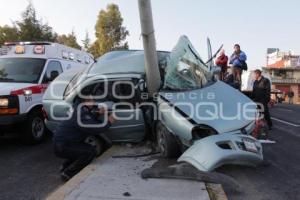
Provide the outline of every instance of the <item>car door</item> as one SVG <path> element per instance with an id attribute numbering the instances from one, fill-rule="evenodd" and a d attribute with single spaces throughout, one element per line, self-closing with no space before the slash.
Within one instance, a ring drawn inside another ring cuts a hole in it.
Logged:
<path id="1" fill-rule="evenodd" d="M 111 140 L 115 142 L 126 141 L 140 141 L 144 139 L 145 135 L 145 128 L 144 115 L 142 110 L 139 105 L 141 99 L 140 98 L 141 88 L 138 86 L 141 84 L 141 80 L 130 78 L 128 79 L 121 79 L 110 81 L 109 89 L 116 103 L 115 108 L 113 112 L 116 118 L 115 122 L 110 128 L 107 133 L 107 135 Z"/>
<path id="2" fill-rule="evenodd" d="M 106 80 L 101 79 L 93 81 L 88 86 L 86 91 L 83 90 L 83 93 L 90 95 L 91 94 L 95 96 L 97 100 L 97 104 L 101 105 L 103 103 L 110 104 L 109 112 L 113 113 L 115 117 L 115 121 L 109 129 L 104 133 L 108 138 L 114 142 L 118 142 L 129 141 L 134 142 L 143 140 L 145 136 L 145 127 L 143 110 L 139 107 L 140 99 L 141 87 L 140 87 L 143 82 L 140 78 L 128 78 L 123 76 L 121 77 L 117 77 L 109 78 Z"/>

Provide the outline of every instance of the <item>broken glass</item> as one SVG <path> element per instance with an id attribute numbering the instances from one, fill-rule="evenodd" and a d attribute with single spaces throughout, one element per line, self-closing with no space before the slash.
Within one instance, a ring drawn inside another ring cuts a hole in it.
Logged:
<path id="1" fill-rule="evenodd" d="M 178 90 L 188 90 L 201 88 L 207 85 L 209 82 L 214 81 L 213 75 L 210 71 L 209 67 L 205 64 L 196 51 L 189 40 L 186 36 L 182 36 L 179 40 L 178 44 L 176 46 L 171 53 L 170 58 L 167 65 L 167 69 L 165 79 L 164 87 L 169 89 Z"/>

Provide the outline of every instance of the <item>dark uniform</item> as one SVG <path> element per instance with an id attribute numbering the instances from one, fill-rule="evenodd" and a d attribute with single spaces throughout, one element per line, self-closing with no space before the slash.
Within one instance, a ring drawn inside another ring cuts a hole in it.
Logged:
<path id="1" fill-rule="evenodd" d="M 270 115 L 268 104 L 270 102 L 271 90 L 271 86 L 270 81 L 266 78 L 262 76 L 260 80 L 256 80 L 254 83 L 253 90 L 253 100 L 258 103 L 260 103 L 263 105 L 264 111 L 264 117 L 268 124 L 269 128 L 273 127 L 272 126 L 272 121 Z"/>
<path id="2" fill-rule="evenodd" d="M 76 174 L 82 169 L 86 166 L 94 159 L 96 155 L 96 151 L 94 147 L 84 142 L 87 137 L 91 135 L 97 135 L 109 128 L 110 124 L 109 121 L 105 126 L 98 128 L 93 128 L 83 127 L 78 124 L 78 104 L 74 105 L 71 119 L 62 121 L 54 132 L 54 149 L 55 153 L 58 157 L 66 159 L 66 161 L 62 167 L 62 179 L 67 180 Z M 90 124 L 95 125 L 100 125 L 103 121 L 103 117 L 94 115 L 88 107 L 84 106 L 85 107 L 81 107 L 80 118 L 81 122 L 86 125 Z"/>
<path id="3" fill-rule="evenodd" d="M 234 78 L 235 79 L 233 74 L 229 74 L 225 79 L 225 83 L 226 83 L 234 88 L 238 90 L 240 89 L 240 84 L 236 82 L 235 82 Z"/>

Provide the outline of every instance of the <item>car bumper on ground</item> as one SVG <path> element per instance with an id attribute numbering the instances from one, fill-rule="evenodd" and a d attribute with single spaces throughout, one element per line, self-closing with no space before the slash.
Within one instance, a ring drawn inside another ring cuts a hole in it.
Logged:
<path id="1" fill-rule="evenodd" d="M 250 136 L 238 134 L 225 133 L 204 138 L 195 142 L 178 160 L 180 162 L 185 162 L 189 163 L 198 169 L 202 171 L 211 171 L 223 165 L 230 164 L 244 165 L 251 166 L 255 166 L 262 162 L 263 158 L 262 147 L 259 141 Z"/>

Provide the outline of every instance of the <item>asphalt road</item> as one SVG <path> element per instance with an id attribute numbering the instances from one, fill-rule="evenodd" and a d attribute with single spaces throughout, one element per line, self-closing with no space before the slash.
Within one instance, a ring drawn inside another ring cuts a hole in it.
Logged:
<path id="1" fill-rule="evenodd" d="M 271 132 L 270 137 L 278 143 L 272 144 L 264 145 L 264 156 L 267 163 L 257 168 L 253 168 L 233 166 L 226 166 L 219 169 L 217 171 L 232 177 L 240 184 L 240 191 L 233 190 L 226 188 L 226 192 L 230 200 L 296 200 L 300 199 L 300 106 L 278 105 L 274 108 L 270 110 L 274 119 L 274 128 Z M 62 161 L 55 157 L 52 150 L 52 143 L 49 137 L 45 143 L 35 146 L 27 146 L 20 143 L 15 139 L 0 139 L 0 200 L 29 200 L 42 199 L 49 193 L 53 191 L 62 184 L 59 175 L 58 169 Z M 169 165 L 163 163 L 162 166 Z"/>
<path id="2" fill-rule="evenodd" d="M 270 138 L 276 141 L 276 144 L 267 144 L 263 145 L 264 149 L 264 157 L 267 163 L 257 168 L 249 168 L 233 166 L 226 166 L 219 169 L 218 171 L 231 176 L 241 185 L 241 192 L 226 191 L 227 194 L 230 200 L 291 200 L 296 200 L 300 199 L 300 106 L 290 105 L 286 105 L 280 104 L 270 110 L 273 118 L 274 126 L 273 130 L 270 133 Z"/>
<path id="3" fill-rule="evenodd" d="M 61 161 L 54 156 L 52 148 L 52 142 L 49 137 L 43 144 L 32 146 L 26 146 L 14 139 L 0 139 L 0 200 L 35 200 L 42 199 L 50 192 L 56 189 L 62 183 L 60 179 L 58 171 Z"/>

